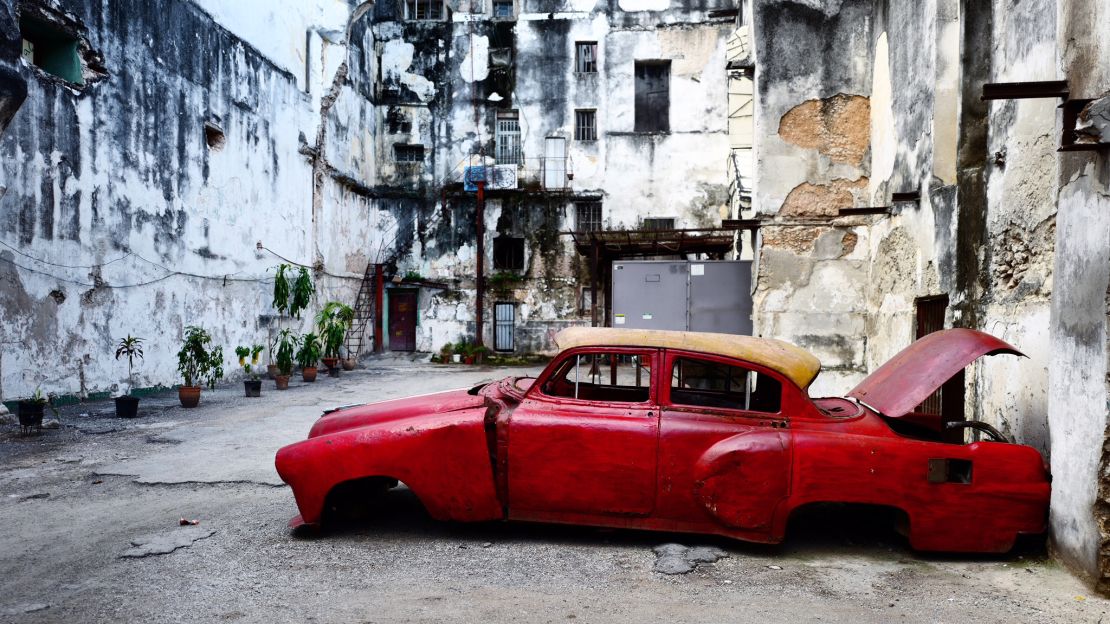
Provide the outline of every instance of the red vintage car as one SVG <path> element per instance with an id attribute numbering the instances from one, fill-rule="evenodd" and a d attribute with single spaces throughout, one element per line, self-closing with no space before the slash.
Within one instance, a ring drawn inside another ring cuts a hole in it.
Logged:
<path id="1" fill-rule="evenodd" d="M 1006 552 L 1018 536 L 1045 530 L 1050 487 L 1046 464 L 1035 448 L 1011 443 L 985 423 L 945 420 L 914 410 L 940 386 L 982 355 L 1021 353 L 995 337 L 965 328 L 936 332 L 912 344 L 842 398 L 810 398 L 806 390 L 821 369 L 818 359 L 802 349 L 776 340 L 720 334 L 573 327 L 556 336 L 561 351 L 537 378 L 507 378 L 487 385 L 329 411 L 314 424 L 307 440 L 280 449 L 275 460 L 278 473 L 292 488 L 300 513 L 290 525 L 320 524 L 330 492 L 353 483 L 406 484 L 435 519 L 463 521 L 520 520 L 712 534 L 765 543 L 781 542 L 792 512 L 810 503 L 857 503 L 900 509 L 911 546 L 922 551 Z M 964 443 L 965 428 L 981 430 L 990 440 Z"/>

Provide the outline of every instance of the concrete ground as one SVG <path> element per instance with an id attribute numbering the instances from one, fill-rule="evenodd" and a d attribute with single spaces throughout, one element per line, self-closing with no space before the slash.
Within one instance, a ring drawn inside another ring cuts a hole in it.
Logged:
<path id="1" fill-rule="evenodd" d="M 397 359 L 373 361 L 368 368 L 277 392 L 267 380 L 261 399 L 245 399 L 240 384 L 204 393 L 199 409 L 182 410 L 173 395 L 143 400 L 141 419 L 114 419 L 111 402 L 73 406 L 60 415 L 64 428 L 21 439 L 13 426 L 0 427 L 0 622 L 629 622 L 1103 622 L 1110 604 L 1044 555 L 1035 541 L 1004 557 L 935 557 L 916 554 L 876 515 L 830 509 L 795 523 L 784 546 L 767 547 L 705 537 L 524 524 L 449 524 L 432 521 L 405 488 L 392 491 L 372 515 L 309 538 L 292 535 L 285 524 L 296 512 L 293 498 L 272 469 L 275 450 L 304 436 L 322 408 L 441 390 L 537 369 L 499 369 L 433 365 Z M 668 543 L 715 547 L 690 551 L 673 545 L 660 550 L 668 562 L 695 568 L 685 575 L 656 573 L 656 547 Z M 196 526 L 179 527 L 180 518 L 200 521 Z"/>

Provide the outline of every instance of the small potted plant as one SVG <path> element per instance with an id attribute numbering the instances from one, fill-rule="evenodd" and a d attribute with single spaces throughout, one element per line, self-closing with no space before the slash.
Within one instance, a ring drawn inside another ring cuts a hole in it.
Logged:
<path id="1" fill-rule="evenodd" d="M 279 370 L 275 378 L 276 388 L 279 390 L 284 390 L 288 388 L 289 381 L 294 365 L 294 357 L 298 340 L 295 334 L 290 329 L 283 329 L 278 336 L 276 355 L 276 362 Z"/>
<path id="2" fill-rule="evenodd" d="M 474 363 L 479 365 L 483 364 L 484 359 L 492 353 L 490 349 L 483 345 L 475 345 L 471 350 L 471 354 L 474 359 Z"/>
<path id="3" fill-rule="evenodd" d="M 440 352 L 440 359 L 443 363 L 447 364 L 451 363 L 453 358 L 454 352 L 454 346 L 452 343 L 448 342 L 441 347 Z"/>
<path id="4" fill-rule="evenodd" d="M 49 406 L 52 412 L 57 416 L 57 411 L 53 405 L 52 396 L 44 395 L 40 386 L 31 397 L 27 399 L 20 400 L 18 404 L 18 416 L 22 434 L 28 434 L 33 429 L 41 430 L 45 408 Z"/>
<path id="5" fill-rule="evenodd" d="M 244 379 L 245 397 L 260 397 L 261 393 L 261 381 L 258 373 L 260 368 L 259 364 L 260 354 L 264 349 L 263 345 L 257 344 L 249 347 L 245 346 L 238 346 L 235 351 L 238 358 L 239 364 L 247 375 L 247 379 Z"/>
<path id="6" fill-rule="evenodd" d="M 455 346 L 455 353 L 461 357 L 462 362 L 469 365 L 474 363 L 474 359 L 475 357 L 473 352 L 474 346 L 472 342 L 469 339 L 465 338 Z"/>
<path id="7" fill-rule="evenodd" d="M 296 354 L 297 361 L 302 370 L 302 379 L 306 382 L 313 382 L 317 379 L 318 370 L 317 366 L 320 360 L 321 352 L 321 345 L 318 337 L 313 333 L 308 333 L 303 336 L 300 343 L 300 348 Z"/>
<path id="8" fill-rule="evenodd" d="M 115 354 L 115 358 L 118 362 L 122 357 L 126 357 L 128 364 L 128 390 L 122 395 L 114 399 L 117 417 L 128 418 L 133 418 L 137 416 L 138 410 L 139 398 L 131 395 L 134 389 L 133 374 L 133 360 L 137 357 L 140 361 L 144 359 L 142 344 L 143 339 L 129 335 L 119 340 Z"/>
<path id="9" fill-rule="evenodd" d="M 351 371 L 355 368 L 357 363 L 357 359 L 354 354 L 351 350 L 347 349 L 347 357 L 342 358 L 340 362 L 343 370 L 347 371 Z"/>
<path id="10" fill-rule="evenodd" d="M 179 397 L 182 407 L 195 408 L 199 402 L 202 382 L 210 388 L 214 388 L 216 384 L 224 376 L 222 347 L 211 347 L 212 339 L 206 330 L 197 326 L 186 326 L 182 348 L 178 354 L 178 370 L 185 382 L 179 389 Z"/>

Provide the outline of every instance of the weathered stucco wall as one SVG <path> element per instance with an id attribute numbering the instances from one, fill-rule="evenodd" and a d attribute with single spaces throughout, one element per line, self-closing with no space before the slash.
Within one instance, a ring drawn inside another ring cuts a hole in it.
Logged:
<path id="1" fill-rule="evenodd" d="M 1085 571 L 1110 570 L 1110 506 L 1098 499 L 1100 470 L 1105 469 L 1107 260 L 1105 153 L 1057 153 L 1061 129 L 1055 98 L 980 102 L 983 83 L 1068 79 L 1072 98 L 1096 98 L 1110 90 L 1106 8 L 1097 2 L 1040 0 L 1018 2 L 842 2 L 816 8 L 810 3 L 771 0 L 756 3 L 757 108 L 755 209 L 764 216 L 755 314 L 758 332 L 802 343 L 822 356 L 833 372 L 815 385 L 814 394 L 841 393 L 915 339 L 917 299 L 946 294 L 950 302 L 945 325 L 979 328 L 1011 342 L 1030 357 L 984 357 L 967 375 L 966 416 L 990 423 L 1049 457 L 1055 475 L 1051 532 L 1061 555 Z M 838 209 L 891 205 L 890 215 L 838 217 Z M 891 194 L 916 191 L 920 200 L 894 203 Z"/>
<path id="2" fill-rule="evenodd" d="M 60 4 L 99 63 L 82 88 L 76 88 L 21 61 L 19 71 L 29 84 L 30 96 L 0 141 L 0 186 L 7 188 L 0 202 L 4 226 L 0 232 L 0 327 L 5 345 L 0 360 L 0 394 L 5 399 L 28 395 L 37 387 L 62 394 L 116 390 L 127 372 L 109 357 L 115 340 L 129 333 L 147 338 L 146 360 L 137 372 L 137 386 L 175 383 L 177 342 L 185 325 L 198 324 L 209 328 L 228 355 L 237 344 L 263 342 L 273 266 L 281 261 L 269 252 L 256 249 L 257 241 L 286 258 L 322 267 L 339 278 L 317 271 L 321 299 L 337 297 L 350 301 L 359 282 L 341 277 L 349 270 L 360 276 L 366 264 L 347 259 L 363 247 L 354 237 L 330 236 L 322 246 L 319 219 L 332 229 L 366 230 L 373 216 L 364 210 L 334 224 L 317 211 L 311 153 L 321 116 L 294 76 L 189 2 L 72 2 Z M 223 137 L 206 142 L 206 123 L 220 128 Z"/>

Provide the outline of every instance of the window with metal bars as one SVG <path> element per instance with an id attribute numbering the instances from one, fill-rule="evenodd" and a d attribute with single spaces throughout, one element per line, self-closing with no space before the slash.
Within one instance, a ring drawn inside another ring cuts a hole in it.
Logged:
<path id="1" fill-rule="evenodd" d="M 597 73 L 597 42 L 576 42 L 576 54 L 575 73 Z"/>
<path id="2" fill-rule="evenodd" d="M 493 17 L 496 19 L 510 19 L 514 17 L 514 7 L 513 0 L 494 0 L 492 7 Z"/>
<path id="3" fill-rule="evenodd" d="M 495 147 L 496 163 L 501 164 L 522 164 L 523 160 L 519 114 L 516 110 L 506 112 L 499 112 L 496 119 L 495 138 Z"/>
<path id="4" fill-rule="evenodd" d="M 442 0 L 404 0 L 405 14 L 405 18 L 409 20 L 438 20 L 442 18 Z"/>
<path id="5" fill-rule="evenodd" d="M 575 111 L 575 139 L 578 141 L 597 141 L 596 110 L 590 109 L 580 109 Z"/>
<path id="6" fill-rule="evenodd" d="M 495 303 L 495 326 L 494 349 L 498 351 L 513 351 L 515 347 L 515 304 L 503 302 Z"/>
<path id="7" fill-rule="evenodd" d="M 642 222 L 642 228 L 645 230 L 653 230 L 657 231 L 662 230 L 673 230 L 675 227 L 675 218 L 644 218 Z"/>
<path id="8" fill-rule="evenodd" d="M 579 232 L 597 231 L 602 229 L 602 207 L 601 202 L 592 201 L 590 202 L 577 202 L 575 205 L 575 218 L 576 216 L 575 230 Z"/>
<path id="9" fill-rule="evenodd" d="M 394 144 L 394 161 L 401 163 L 422 163 L 424 159 L 424 149 L 423 145 Z"/>

